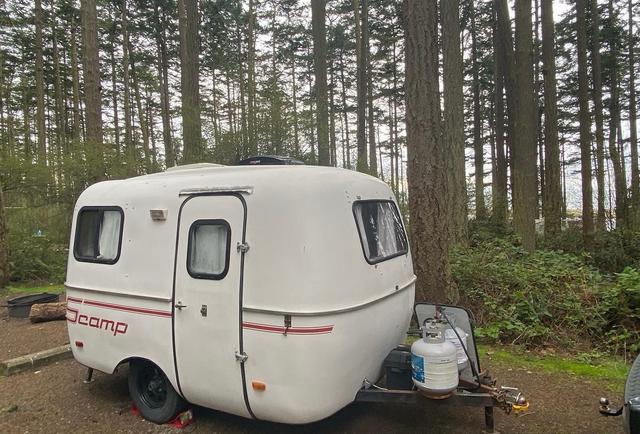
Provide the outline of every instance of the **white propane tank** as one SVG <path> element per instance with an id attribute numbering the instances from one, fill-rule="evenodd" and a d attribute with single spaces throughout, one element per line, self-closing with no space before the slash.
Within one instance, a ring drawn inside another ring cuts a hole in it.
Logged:
<path id="1" fill-rule="evenodd" d="M 424 325 L 423 332 L 423 338 L 413 343 L 411 348 L 412 360 L 412 379 L 417 388 L 427 396 L 438 398 L 446 397 L 457 388 L 459 380 L 456 346 L 454 344 L 445 340 L 444 324 L 436 320 L 431 320 Z"/>
<path id="2" fill-rule="evenodd" d="M 455 322 L 449 317 L 455 327 L 455 331 L 448 324 L 445 330 L 445 340 L 452 343 L 456 347 L 457 359 L 458 370 L 461 372 L 468 366 L 469 362 L 465 349 L 467 347 L 467 343 L 468 335 L 462 328 L 455 326 Z"/>

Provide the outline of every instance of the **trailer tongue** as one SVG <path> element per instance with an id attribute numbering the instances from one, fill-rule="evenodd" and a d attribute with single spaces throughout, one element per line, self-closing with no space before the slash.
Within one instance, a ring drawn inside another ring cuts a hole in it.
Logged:
<path id="1" fill-rule="evenodd" d="M 435 405 L 448 405 L 484 407 L 486 432 L 495 433 L 494 408 L 499 408 L 507 414 L 525 412 L 530 404 L 517 387 L 497 386 L 497 381 L 486 372 L 481 370 L 474 335 L 473 324 L 468 311 L 461 307 L 418 303 L 414 307 L 415 318 L 419 324 L 431 327 L 427 323 L 444 318 L 451 328 L 456 328 L 458 338 L 470 363 L 461 368 L 456 390 L 439 396 L 424 392 L 421 382 L 415 383 L 415 366 L 410 361 L 417 356 L 412 353 L 408 345 L 402 345 L 393 350 L 385 360 L 385 374 L 381 382 L 374 384 L 365 379 L 361 390 L 357 393 L 355 401 L 415 404 L 431 402 Z M 409 335 L 420 334 L 415 329 Z M 467 339 L 463 339 L 460 330 L 464 332 Z M 422 369 L 429 370 L 428 364 Z M 455 324 L 450 320 L 455 317 Z"/>

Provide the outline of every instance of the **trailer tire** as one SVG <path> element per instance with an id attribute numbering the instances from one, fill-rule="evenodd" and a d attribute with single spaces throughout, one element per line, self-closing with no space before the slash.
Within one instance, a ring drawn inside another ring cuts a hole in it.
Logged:
<path id="1" fill-rule="evenodd" d="M 130 361 L 128 380 L 129 392 L 134 403 L 144 418 L 152 422 L 159 424 L 165 423 L 171 420 L 181 411 L 185 408 L 186 404 L 184 400 L 175 390 L 162 370 L 156 365 L 148 361 L 140 360 Z"/>

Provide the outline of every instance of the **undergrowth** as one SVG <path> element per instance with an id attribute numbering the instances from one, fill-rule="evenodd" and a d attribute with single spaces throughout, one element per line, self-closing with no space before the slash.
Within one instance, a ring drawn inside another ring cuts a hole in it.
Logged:
<path id="1" fill-rule="evenodd" d="M 473 310 L 478 327 L 478 335 L 486 341 L 496 343 L 519 344 L 532 347 L 550 345 L 565 348 L 574 348 L 582 351 L 594 348 L 621 353 L 638 353 L 640 349 L 640 272 L 628 266 L 620 272 L 608 274 L 596 268 L 586 255 L 541 249 L 531 253 L 525 252 L 514 237 L 507 235 L 496 237 L 477 231 L 469 247 L 455 249 L 451 255 L 452 274 L 461 292 L 461 303 Z"/>

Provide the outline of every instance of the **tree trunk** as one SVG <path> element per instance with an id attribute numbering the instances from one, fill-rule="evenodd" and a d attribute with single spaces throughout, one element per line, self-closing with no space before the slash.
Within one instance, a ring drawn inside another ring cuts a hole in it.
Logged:
<path id="1" fill-rule="evenodd" d="M 615 195 L 615 208 L 616 228 L 623 228 L 628 225 L 627 199 L 626 201 L 627 191 L 626 179 L 623 160 L 616 141 L 620 119 L 619 95 L 618 74 L 618 66 L 617 62 L 618 54 L 618 50 L 615 36 L 611 32 L 609 35 L 609 41 L 612 62 L 611 66 L 610 101 L 610 119 L 608 147 L 614 173 Z M 615 22 L 615 11 L 612 0 L 609 0 L 608 6 L 609 18 L 611 22 Z"/>
<path id="2" fill-rule="evenodd" d="M 57 320 L 64 320 L 66 316 L 67 302 L 56 302 L 54 303 L 41 303 L 32 305 L 30 310 L 29 317 L 30 322 L 35 323 Z"/>
<path id="3" fill-rule="evenodd" d="M 72 19 L 71 28 L 71 61 L 72 83 L 72 102 L 73 110 L 72 108 L 73 115 L 72 136 L 76 146 L 80 142 L 81 132 L 80 105 L 80 84 L 78 66 L 78 54 L 76 38 L 77 38 L 76 33 L 77 28 L 74 21 Z"/>
<path id="4" fill-rule="evenodd" d="M 291 66 L 292 88 L 293 119 L 294 137 L 294 156 L 298 159 L 300 156 L 300 146 L 299 131 L 298 118 L 297 95 L 296 73 L 295 58 L 295 53 L 293 53 L 291 59 Z"/>
<path id="5" fill-rule="evenodd" d="M 592 180 L 591 151 L 591 120 L 589 111 L 588 92 L 587 61 L 587 45 L 586 0 L 576 0 L 578 68 L 580 137 L 581 163 L 582 193 L 582 224 L 583 240 L 585 247 L 589 250 L 592 245 L 594 228 L 593 225 Z"/>
<path id="6" fill-rule="evenodd" d="M 604 150 L 603 115 L 601 66 L 600 43 L 600 26 L 599 13 L 597 5 L 597 0 L 591 0 L 591 6 L 592 28 L 591 27 L 592 53 L 593 95 L 596 130 L 596 171 L 597 193 L 597 206 L 596 229 L 604 232 L 606 223 L 605 206 Z"/>
<path id="7" fill-rule="evenodd" d="M 498 37 L 497 40 L 498 46 L 496 47 L 498 63 L 503 66 L 505 90 L 507 107 L 507 153 L 505 158 L 508 166 L 511 165 L 511 175 L 509 181 L 512 193 L 512 204 L 515 203 L 515 194 L 514 181 L 515 177 L 513 163 L 513 152 L 518 135 L 516 128 L 516 123 L 519 115 L 516 88 L 515 57 L 513 47 L 513 37 L 511 29 L 511 20 L 509 16 L 509 8 L 507 0 L 494 0 L 494 5 L 497 16 L 497 20 L 496 24 Z"/>
<path id="8" fill-rule="evenodd" d="M 544 89 L 545 142 L 544 140 L 545 157 L 544 212 L 544 231 L 546 240 L 552 240 L 560 234 L 561 230 L 562 206 L 562 195 L 560 177 L 560 154 L 558 138 L 558 124 L 555 53 L 555 32 L 553 14 L 553 0 L 542 0 L 542 46 Z"/>
<path id="9" fill-rule="evenodd" d="M 531 251 L 535 250 L 535 217 L 537 213 L 537 208 L 536 125 L 532 56 L 532 33 L 531 0 L 516 0 L 515 7 L 516 36 L 515 41 L 516 89 L 517 116 L 516 116 L 513 155 L 514 195 L 514 225 L 516 233 L 521 237 L 524 250 Z"/>
<path id="10" fill-rule="evenodd" d="M 628 11 L 629 31 L 628 38 L 629 60 L 629 100 L 630 144 L 631 166 L 631 203 L 632 209 L 630 225 L 636 232 L 640 227 L 640 176 L 638 162 L 637 114 L 635 80 L 635 49 L 633 27 L 633 8 L 632 1 L 628 0 Z"/>
<path id="11" fill-rule="evenodd" d="M 366 129 L 367 80 L 366 61 L 364 41 L 362 35 L 362 26 L 360 6 L 360 0 L 353 0 L 353 5 L 355 21 L 356 54 L 357 72 L 357 165 L 358 172 L 368 172 Z"/>
<path id="12" fill-rule="evenodd" d="M 481 135 L 482 123 L 480 108 L 480 89 L 477 40 L 476 33 L 476 16 L 474 2 L 471 0 L 471 25 L 472 57 L 472 80 L 473 102 L 473 136 L 474 158 L 475 180 L 475 212 L 476 220 L 484 221 L 487 217 L 484 195 L 484 149 Z"/>
<path id="13" fill-rule="evenodd" d="M 171 116 L 169 104 L 168 67 L 168 59 L 166 41 L 166 27 L 164 24 L 164 18 L 161 22 L 159 0 L 155 0 L 155 9 L 156 41 L 158 56 L 158 74 L 160 82 L 160 98 L 161 114 L 163 126 L 163 139 L 165 154 L 165 163 L 166 167 L 171 167 L 176 164 L 175 149 L 173 145 L 171 130 Z"/>
<path id="14" fill-rule="evenodd" d="M 442 303 L 457 301 L 457 289 L 452 285 L 448 255 L 449 251 L 448 223 L 446 208 L 446 154 L 442 141 L 438 73 L 437 0 L 414 1 L 404 0 L 406 35 L 405 61 L 406 87 L 406 105 L 409 201 L 410 222 L 414 268 L 417 277 L 416 300 Z"/>
<path id="15" fill-rule="evenodd" d="M 120 137 L 120 128 L 119 117 L 118 100 L 117 79 L 115 53 L 115 33 L 111 39 L 111 50 L 110 54 L 111 64 L 112 103 L 113 115 L 116 155 L 120 155 L 121 150 Z"/>
<path id="16" fill-rule="evenodd" d="M 203 161 L 205 156 L 203 143 L 201 135 L 201 127 L 199 93 L 199 16 L 197 0 L 178 0 L 179 20 L 180 50 L 181 76 L 183 139 L 183 160 L 185 164 Z"/>
<path id="17" fill-rule="evenodd" d="M 145 173 L 150 173 L 152 169 L 152 165 L 150 152 L 149 131 L 148 123 L 146 117 L 146 110 L 143 109 L 141 93 L 135 62 L 132 57 L 130 60 L 131 64 L 131 74 L 135 100 L 142 136 Z"/>
<path id="18" fill-rule="evenodd" d="M 81 8 L 83 39 L 83 64 L 85 107 L 86 135 L 86 152 L 89 181 L 91 183 L 103 180 L 106 176 L 106 171 L 103 148 L 103 135 L 102 112 L 99 53 L 96 0 L 81 0 Z"/>
<path id="19" fill-rule="evenodd" d="M 312 0 L 312 23 L 314 55 L 314 67 L 316 94 L 317 118 L 318 156 L 318 163 L 325 166 L 330 165 L 329 150 L 328 96 L 327 81 L 327 50 L 325 18 L 326 0 Z"/>
<path id="20" fill-rule="evenodd" d="M 465 175 L 463 92 L 463 64 L 461 48 L 460 35 L 459 0 L 447 0 L 442 2 L 441 19 L 443 54 L 444 113 L 443 132 L 443 145 L 446 151 L 447 171 L 447 219 L 449 223 L 449 235 L 453 244 L 465 244 L 467 240 L 467 203 Z"/>
<path id="21" fill-rule="evenodd" d="M 127 5 L 126 0 L 122 0 L 121 8 L 122 40 L 123 60 L 122 58 L 123 73 L 124 103 L 123 101 L 125 128 L 124 147 L 126 158 L 126 170 L 129 176 L 133 176 L 137 172 L 136 168 L 137 156 L 135 150 L 135 145 L 133 139 L 132 114 L 131 105 L 130 78 L 130 73 L 129 36 L 127 22 Z"/>
<path id="22" fill-rule="evenodd" d="M 43 38 L 42 34 L 43 28 L 43 13 L 41 0 L 35 0 L 35 71 L 36 93 L 36 120 L 37 142 L 37 158 L 38 162 L 42 167 L 46 166 L 46 136 L 45 113 L 44 76 L 43 45 Z"/>
<path id="23" fill-rule="evenodd" d="M 344 76 L 345 66 L 343 57 L 343 49 L 341 49 L 340 54 L 340 73 L 341 89 L 342 103 L 344 122 L 345 139 L 346 141 L 343 146 L 346 147 L 345 154 L 346 158 L 343 162 L 344 167 L 351 169 L 351 154 L 350 136 L 348 116 L 348 103 L 346 93 L 345 74 Z"/>
<path id="24" fill-rule="evenodd" d="M 364 60 L 366 77 L 367 97 L 367 115 L 368 133 L 367 137 L 368 141 L 368 169 L 370 174 L 374 176 L 378 176 L 377 158 L 377 152 L 375 136 L 374 101 L 373 93 L 372 70 L 370 47 L 369 12 L 369 0 L 360 0 L 362 3 L 362 41 L 364 48 Z"/>
<path id="25" fill-rule="evenodd" d="M 496 153 L 495 172 L 495 193 L 492 198 L 492 221 L 500 227 L 505 227 L 507 222 L 508 202 L 508 196 L 507 185 L 508 181 L 507 172 L 507 164 L 505 152 L 505 128 L 504 93 L 504 56 L 501 52 L 498 31 L 497 14 L 494 7 L 494 18 L 496 22 L 493 30 L 494 34 L 493 38 L 494 44 L 494 64 L 495 86 L 494 94 L 495 100 L 494 106 L 495 142 Z"/>
<path id="26" fill-rule="evenodd" d="M 7 229 L 4 205 L 3 190 L 1 182 L 0 184 L 0 289 L 3 289 L 8 282 L 10 276 L 9 271 L 9 254 L 7 234 Z"/>
<path id="27" fill-rule="evenodd" d="M 256 24 L 255 3 L 256 0 L 249 0 L 248 13 L 247 38 L 247 56 L 248 70 L 247 75 L 248 87 L 247 91 L 248 119 L 249 153 L 255 156 L 258 152 L 257 140 L 255 104 L 256 96 L 255 73 L 255 28 Z"/>

